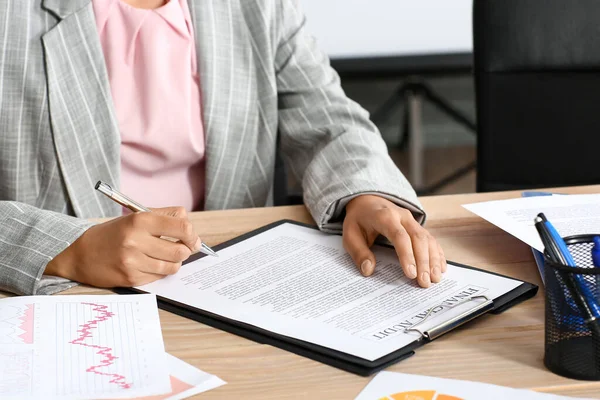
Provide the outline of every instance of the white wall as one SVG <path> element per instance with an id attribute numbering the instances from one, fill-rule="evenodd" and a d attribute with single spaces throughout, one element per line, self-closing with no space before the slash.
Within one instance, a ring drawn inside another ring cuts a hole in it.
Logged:
<path id="1" fill-rule="evenodd" d="M 462 53 L 472 53 L 472 0 L 301 0 L 303 9 L 307 17 L 307 30 L 316 37 L 320 46 L 332 58 L 352 58 Z"/>

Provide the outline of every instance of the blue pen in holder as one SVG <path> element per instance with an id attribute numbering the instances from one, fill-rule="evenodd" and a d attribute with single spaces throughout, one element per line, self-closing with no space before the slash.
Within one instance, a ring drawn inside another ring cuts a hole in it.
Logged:
<path id="1" fill-rule="evenodd" d="M 582 299 L 588 304 L 600 304 L 600 268 L 594 268 L 591 251 L 594 245 L 594 235 L 581 235 L 568 237 L 564 239 L 577 267 L 568 266 L 551 262 L 545 252 L 544 267 L 546 296 L 545 333 L 545 354 L 544 361 L 547 368 L 557 374 L 574 379 L 587 380 L 600 380 L 600 321 L 591 320 L 582 309 Z M 576 299 L 573 294 L 574 286 L 580 295 Z"/>

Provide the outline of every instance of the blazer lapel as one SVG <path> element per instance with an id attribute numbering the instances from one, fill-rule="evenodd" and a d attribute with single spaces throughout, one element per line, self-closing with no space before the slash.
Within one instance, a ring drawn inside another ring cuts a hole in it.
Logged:
<path id="1" fill-rule="evenodd" d="M 200 80 L 202 91 L 203 118 L 206 138 L 206 148 L 205 209 L 239 208 L 253 206 L 251 197 L 248 193 L 255 156 L 258 128 L 258 114 L 256 80 L 253 72 L 255 68 L 251 42 L 245 20 L 239 17 L 242 13 L 235 8 L 240 6 L 238 2 L 209 0 L 198 2 L 192 0 L 188 2 L 194 27 Z"/>
<path id="2" fill-rule="evenodd" d="M 92 5 L 91 0 L 44 0 L 43 7 L 61 20 L 42 37 L 46 60 L 50 117 L 59 164 L 75 214 L 83 218 L 113 216 L 120 214 L 120 207 L 94 190 L 95 183 L 99 180 L 105 180 L 116 186 L 120 184 L 120 136 L 113 106 L 108 78 Z"/>

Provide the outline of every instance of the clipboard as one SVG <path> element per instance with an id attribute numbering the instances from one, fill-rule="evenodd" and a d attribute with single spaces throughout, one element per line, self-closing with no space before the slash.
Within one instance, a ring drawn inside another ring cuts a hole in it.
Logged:
<path id="1" fill-rule="evenodd" d="M 473 300 L 474 306 L 456 317 L 442 322 L 426 330 L 420 330 L 415 324 L 412 328 L 422 336 L 409 345 L 399 349 L 378 359 L 371 361 L 309 342 L 274 333 L 258 327 L 212 313 L 204 310 L 163 297 L 157 296 L 159 308 L 207 325 L 245 338 L 261 344 L 267 344 L 328 365 L 362 376 L 369 376 L 386 368 L 415 354 L 415 350 L 425 344 L 437 339 L 444 334 L 486 313 L 498 314 L 523 301 L 535 296 L 538 288 L 535 284 L 523 282 L 518 287 L 495 299 L 482 299 L 480 295 L 467 300 Z M 215 251 L 221 250 L 286 223 L 316 229 L 316 227 L 289 220 L 280 220 L 213 247 Z M 115 290 L 119 294 L 146 293 L 141 290 L 133 288 L 120 288 Z M 497 276 L 502 275 L 451 262 L 455 267 L 471 269 Z M 184 264 L 189 263 L 207 256 L 199 253 L 189 258 Z"/>

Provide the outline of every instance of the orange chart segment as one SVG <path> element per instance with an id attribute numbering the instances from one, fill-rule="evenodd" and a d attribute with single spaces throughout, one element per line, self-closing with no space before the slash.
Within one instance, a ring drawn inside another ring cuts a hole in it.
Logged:
<path id="1" fill-rule="evenodd" d="M 141 397 L 135 398 L 135 400 L 164 400 L 169 398 L 175 395 L 182 393 L 187 390 L 192 389 L 194 386 L 180 380 L 174 376 L 170 376 L 171 385 L 172 389 L 172 392 L 164 395 L 151 396 Z"/>
<path id="2" fill-rule="evenodd" d="M 394 400 L 434 400 L 435 391 L 430 391 L 424 390 L 426 391 L 416 391 L 397 393 L 388 397 Z"/>
<path id="3" fill-rule="evenodd" d="M 419 391 L 414 391 L 398 393 L 390 395 L 389 396 L 380 398 L 379 400 L 437 400 L 464 400 L 461 398 L 444 394 L 439 394 L 436 396 L 436 390 L 421 390 Z"/>

